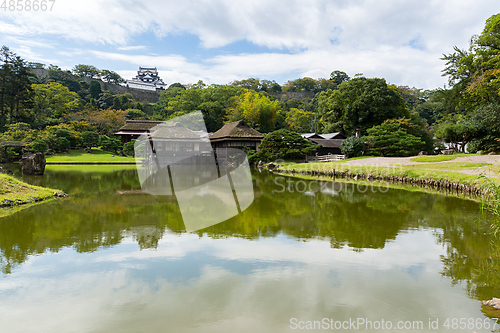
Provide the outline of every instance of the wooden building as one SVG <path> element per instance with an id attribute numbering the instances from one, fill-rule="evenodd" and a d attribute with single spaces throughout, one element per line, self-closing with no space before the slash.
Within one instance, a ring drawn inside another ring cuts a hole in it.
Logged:
<path id="1" fill-rule="evenodd" d="M 237 148 L 241 149 L 245 147 L 258 151 L 260 143 L 264 137 L 264 135 L 252 128 L 243 120 L 238 121 L 225 124 L 221 129 L 211 135 L 210 138 L 213 150 L 217 153 L 217 151 L 226 148 Z"/>
<path id="2" fill-rule="evenodd" d="M 133 139 L 137 139 L 141 135 L 147 132 L 152 128 L 157 125 L 162 123 L 162 121 L 138 120 L 126 120 L 126 124 L 122 127 L 119 130 L 115 135 L 121 137 L 121 143 L 124 144 L 131 141 Z"/>
<path id="3" fill-rule="evenodd" d="M 322 134 L 310 133 L 305 133 L 301 134 L 301 136 L 316 144 L 322 145 L 317 151 L 312 154 L 320 156 L 327 155 L 338 155 L 342 154 L 341 149 L 341 143 L 347 138 L 343 134 L 339 132 Z"/>

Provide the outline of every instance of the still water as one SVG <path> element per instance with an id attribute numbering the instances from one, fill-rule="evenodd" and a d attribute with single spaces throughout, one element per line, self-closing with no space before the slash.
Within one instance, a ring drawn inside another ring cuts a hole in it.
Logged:
<path id="1" fill-rule="evenodd" d="M 0 332 L 294 332 L 316 327 L 317 331 L 478 332 L 499 331 L 500 325 L 488 318 L 498 315 L 481 307 L 480 300 L 500 297 L 499 244 L 481 223 L 478 203 L 449 196 L 402 190 L 374 191 L 342 183 L 320 184 L 253 171 L 255 200 L 249 208 L 232 219 L 196 232 L 186 232 L 175 198 L 135 193 L 140 187 L 134 166 L 48 166 L 44 177 L 19 177 L 30 183 L 64 190 L 70 197 L 29 207 L 0 219 Z"/>

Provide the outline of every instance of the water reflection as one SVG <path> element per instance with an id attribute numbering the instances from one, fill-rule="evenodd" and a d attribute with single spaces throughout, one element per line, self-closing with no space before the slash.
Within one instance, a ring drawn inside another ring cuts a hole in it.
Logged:
<path id="1" fill-rule="evenodd" d="M 203 331 L 238 331 L 238 327 L 252 327 L 252 331 L 282 331 L 291 315 L 314 319 L 335 315 L 344 318 L 352 316 L 379 317 L 383 314 L 410 320 L 440 316 L 470 316 L 471 311 L 479 312 L 479 304 L 463 298 L 463 287 L 471 299 L 479 300 L 497 297 L 500 286 L 499 247 L 484 225 L 476 222 L 480 218 L 478 203 L 445 196 L 399 190 L 361 193 L 351 185 L 330 183 L 327 187 L 312 186 L 303 192 L 280 191 L 275 176 L 265 173 L 253 173 L 255 201 L 245 212 L 229 220 L 194 233 L 186 233 L 177 203 L 172 196 L 155 197 L 145 194 L 119 195 L 116 190 L 132 191 L 141 189 L 134 169 L 70 171 L 49 167 L 44 178 L 24 178 L 28 181 L 65 190 L 72 195 L 68 198 L 33 207 L 0 219 L 0 258 L 4 279 L 18 271 L 14 285 L 31 283 L 22 266 L 28 262 L 41 270 L 37 284 L 40 289 L 37 295 L 23 298 L 35 309 L 48 297 L 62 309 L 79 297 L 78 291 L 73 297 L 70 289 L 75 285 L 95 296 L 95 303 L 86 304 L 86 314 L 99 321 L 101 309 L 110 308 L 117 318 L 103 322 L 98 331 L 115 331 L 133 327 L 140 307 L 142 329 L 156 331 L 168 323 L 156 318 L 177 318 L 169 323 L 173 332 L 203 324 Z M 67 282 L 61 286 L 51 285 L 53 276 L 63 276 Z M 9 298 L 15 304 L 27 306 L 17 293 L 17 299 Z M 79 253 L 94 253 L 89 262 Z M 451 310 L 445 310 L 445 304 L 461 304 Z M 56 257 L 34 256 L 43 253 L 57 253 Z M 427 298 L 423 304 L 408 304 L 408 300 L 422 301 Z M 57 289 L 63 298 L 49 296 Z M 73 320 L 85 327 L 76 313 Z M 208 309 L 209 319 L 203 317 L 203 309 Z M 15 286 L 7 285 L 5 290 L 17 290 Z M 461 288 L 448 289 L 455 284 Z"/>

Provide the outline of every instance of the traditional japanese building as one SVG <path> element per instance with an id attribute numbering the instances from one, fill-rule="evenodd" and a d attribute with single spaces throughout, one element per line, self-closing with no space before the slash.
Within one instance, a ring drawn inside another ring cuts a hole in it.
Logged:
<path id="1" fill-rule="evenodd" d="M 341 151 L 341 143 L 347 138 L 343 134 L 339 132 L 322 134 L 310 133 L 302 133 L 301 136 L 312 142 L 322 146 L 314 153 L 319 156 L 326 155 L 338 155 L 342 154 Z"/>
<path id="2" fill-rule="evenodd" d="M 126 143 L 132 140 L 132 139 L 136 139 L 141 135 L 147 132 L 152 128 L 163 122 L 161 121 L 139 120 L 126 120 L 126 124 L 122 127 L 119 130 L 115 135 L 120 136 L 122 144 Z"/>
<path id="3" fill-rule="evenodd" d="M 138 75 L 134 78 L 130 80 L 127 80 L 127 86 L 130 88 L 146 90 L 152 91 L 163 90 L 165 89 L 166 85 L 160 77 L 159 78 L 157 67 L 151 68 L 143 67 L 139 67 Z"/>
<path id="4" fill-rule="evenodd" d="M 260 143 L 264 137 L 264 135 L 252 128 L 243 120 L 238 121 L 225 124 L 222 128 L 209 137 L 214 151 L 218 154 L 217 151 L 226 148 L 237 148 L 241 149 L 245 147 L 258 151 Z"/>

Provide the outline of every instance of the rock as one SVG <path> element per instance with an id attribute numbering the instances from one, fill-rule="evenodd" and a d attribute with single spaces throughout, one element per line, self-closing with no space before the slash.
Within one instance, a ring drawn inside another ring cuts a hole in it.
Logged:
<path id="1" fill-rule="evenodd" d="M 12 170 L 6 168 L 0 167 L 0 173 L 3 173 L 8 175 L 12 175 L 14 174 Z"/>
<path id="2" fill-rule="evenodd" d="M 496 155 L 496 153 L 495 152 L 491 152 L 487 155 Z"/>
<path id="3" fill-rule="evenodd" d="M 477 154 L 482 155 L 484 154 L 484 151 L 483 150 L 479 150 L 478 152 L 477 150 Z"/>
<path id="4" fill-rule="evenodd" d="M 111 155 L 111 157 L 114 157 L 114 155 Z"/>
<path id="5" fill-rule="evenodd" d="M 493 298 L 492 300 L 482 301 L 482 302 L 484 305 L 492 307 L 497 310 L 500 310 L 500 299 L 498 298 Z"/>
<path id="6" fill-rule="evenodd" d="M 281 165 L 273 163 L 274 162 L 271 162 L 266 165 L 265 164 L 265 168 L 266 168 L 270 171 L 272 171 L 276 169 L 281 167 Z"/>
<path id="7" fill-rule="evenodd" d="M 429 154 L 425 151 L 420 151 L 422 152 L 419 152 L 418 156 L 424 155 L 428 155 Z"/>
<path id="8" fill-rule="evenodd" d="M 258 168 L 262 168 L 263 167 L 263 163 L 262 160 L 260 160 L 257 165 Z"/>
<path id="9" fill-rule="evenodd" d="M 54 197 L 63 198 L 69 197 L 68 196 L 68 194 L 61 192 L 54 192 Z"/>
<path id="10" fill-rule="evenodd" d="M 43 153 L 26 153 L 22 155 L 21 166 L 23 175 L 43 175 L 45 170 L 46 162 L 45 157 Z"/>

